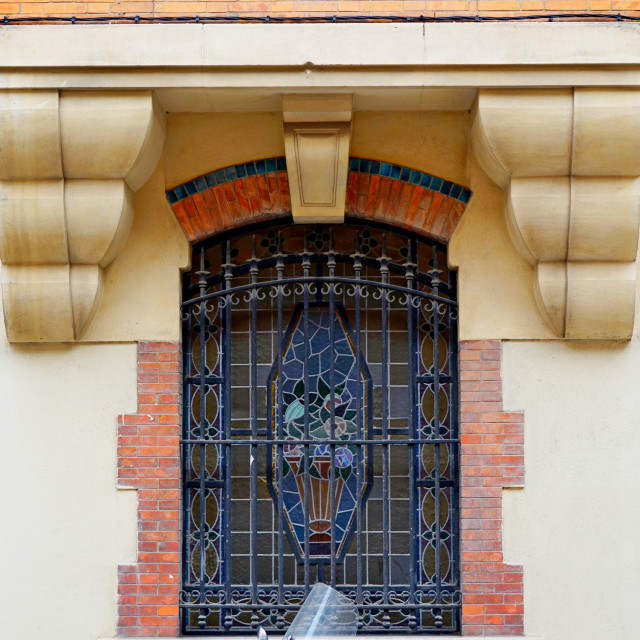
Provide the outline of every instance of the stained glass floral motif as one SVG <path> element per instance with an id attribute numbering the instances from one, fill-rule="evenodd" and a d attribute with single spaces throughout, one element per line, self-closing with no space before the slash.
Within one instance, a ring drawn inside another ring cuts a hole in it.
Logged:
<path id="1" fill-rule="evenodd" d="M 315 249 L 319 251 L 323 249 L 330 239 L 330 234 L 328 230 L 320 225 L 316 225 L 316 227 L 312 230 L 307 233 L 307 240 L 310 246 Z"/>
<path id="2" fill-rule="evenodd" d="M 266 248 L 271 255 L 275 254 L 280 250 L 279 234 L 273 229 L 269 229 L 266 233 L 264 237 L 259 241 L 259 246 Z"/>
<path id="3" fill-rule="evenodd" d="M 343 309 L 338 308 L 333 316 L 333 351 L 331 347 L 331 315 L 327 306 L 312 306 L 305 314 L 301 306 L 294 311 L 283 346 L 281 370 L 274 364 L 270 377 L 271 398 L 268 410 L 272 434 L 292 443 L 283 446 L 282 467 L 278 470 L 276 451 L 272 449 L 269 473 L 269 487 L 276 503 L 280 492 L 291 543 L 301 560 L 304 556 L 305 534 L 305 502 L 309 507 L 309 556 L 316 562 L 329 562 L 331 553 L 331 510 L 335 500 L 335 552 L 339 558 L 343 555 L 354 525 L 359 491 L 364 505 L 370 483 L 371 457 L 366 446 L 360 450 L 351 441 L 357 438 L 360 429 L 361 438 L 369 432 L 370 374 L 361 356 L 359 372 L 356 354 Z M 306 437 L 314 442 L 307 448 L 297 442 Z M 283 404 L 278 411 L 278 401 L 281 396 Z M 331 413 L 332 404 L 334 417 L 332 426 Z"/>

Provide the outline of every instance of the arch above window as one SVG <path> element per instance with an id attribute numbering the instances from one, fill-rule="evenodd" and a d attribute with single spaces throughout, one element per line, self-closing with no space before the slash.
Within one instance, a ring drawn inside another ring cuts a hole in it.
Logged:
<path id="1" fill-rule="evenodd" d="M 168 190 L 166 196 L 189 241 L 202 241 L 222 231 L 252 223 L 290 216 L 291 207 L 286 162 L 284 157 L 265 159 L 234 165 L 207 173 Z M 446 243 L 450 238 L 464 211 L 472 193 L 465 187 L 421 171 L 386 162 L 352 157 L 349 162 L 346 210 L 347 215 L 394 224 Z"/>

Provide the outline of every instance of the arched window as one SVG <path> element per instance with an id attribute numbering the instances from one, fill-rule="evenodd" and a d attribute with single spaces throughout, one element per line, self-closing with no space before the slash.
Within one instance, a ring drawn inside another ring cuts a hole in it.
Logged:
<path id="1" fill-rule="evenodd" d="M 454 274 L 447 269 L 445 247 L 427 239 L 382 226 L 357 222 L 332 226 L 281 224 L 244 230 L 241 235 L 219 236 L 194 247 L 192 270 L 185 275 L 183 310 L 184 378 L 184 463 L 183 632 L 254 632 L 257 625 L 276 631 L 289 625 L 309 588 L 318 580 L 333 585 L 359 605 L 361 631 L 458 631 L 460 616 L 458 520 L 457 309 Z"/>

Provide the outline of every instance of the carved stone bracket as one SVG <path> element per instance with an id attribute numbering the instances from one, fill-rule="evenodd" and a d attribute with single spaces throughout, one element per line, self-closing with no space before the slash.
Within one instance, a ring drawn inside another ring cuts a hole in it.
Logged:
<path id="1" fill-rule="evenodd" d="M 96 312 L 102 295 L 103 269 L 115 259 L 127 238 L 133 216 L 132 195 L 147 179 L 157 163 L 163 145 L 165 117 L 150 91 L 93 91 L 89 92 L 57 91 L 0 91 L 0 259 L 2 263 L 2 285 L 3 307 L 8 338 L 11 342 L 72 341 L 81 336 Z"/>
<path id="2" fill-rule="evenodd" d="M 631 338 L 634 319 L 636 280 L 635 260 L 638 246 L 640 167 L 640 89 L 575 89 L 561 90 L 481 90 L 475 104 L 471 144 L 487 175 L 506 190 L 506 214 L 510 234 L 521 255 L 535 266 L 535 295 L 541 313 L 559 336 L 570 338 Z"/>
<path id="3" fill-rule="evenodd" d="M 344 221 L 352 115 L 352 95 L 284 95 L 283 100 L 283 110 L 285 149 L 289 179 L 292 213 L 295 222 L 307 223 L 340 222 Z"/>

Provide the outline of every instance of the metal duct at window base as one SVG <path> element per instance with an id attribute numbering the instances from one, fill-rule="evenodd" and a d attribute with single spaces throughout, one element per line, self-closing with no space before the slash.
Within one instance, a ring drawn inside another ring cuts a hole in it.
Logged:
<path id="1" fill-rule="evenodd" d="M 255 633 L 259 625 L 272 632 L 286 629 L 315 582 L 326 582 L 353 600 L 359 611 L 359 632 L 459 631 L 461 606 L 458 513 L 458 420 L 457 309 L 454 274 L 446 269 L 445 247 L 421 238 L 375 225 L 304 226 L 279 224 L 238 236 L 218 237 L 194 248 L 192 271 L 185 275 L 183 304 L 184 386 L 183 486 L 184 492 L 182 627 L 184 633 Z"/>

